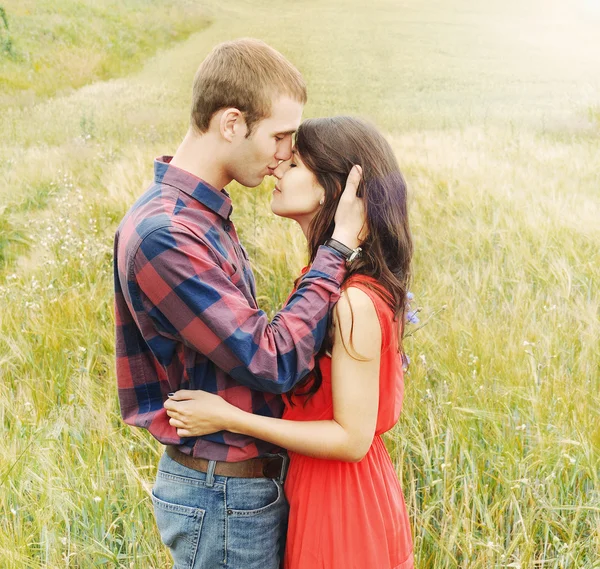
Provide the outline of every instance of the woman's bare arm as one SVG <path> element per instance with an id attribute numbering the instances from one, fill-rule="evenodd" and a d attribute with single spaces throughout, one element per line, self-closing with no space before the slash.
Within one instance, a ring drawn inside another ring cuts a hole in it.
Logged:
<path id="1" fill-rule="evenodd" d="M 321 421 L 293 421 L 255 415 L 241 410 L 215 395 L 199 391 L 181 391 L 165 403 L 172 425 L 177 427 L 179 435 L 183 437 L 202 435 L 223 430 L 244 434 L 273 443 L 292 451 L 312 457 L 353 461 L 360 461 L 369 449 L 374 436 L 378 409 L 381 342 L 381 329 L 375 308 L 367 294 L 357 288 L 349 287 L 342 295 L 334 311 L 334 339 L 332 353 L 332 379 L 334 419 Z"/>

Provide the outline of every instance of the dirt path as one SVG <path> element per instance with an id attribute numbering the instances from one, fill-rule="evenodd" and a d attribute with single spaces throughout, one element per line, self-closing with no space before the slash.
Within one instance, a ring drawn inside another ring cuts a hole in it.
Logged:
<path id="1" fill-rule="evenodd" d="M 595 20 L 584 13 L 541 13 L 510 4 L 490 2 L 476 10 L 461 0 L 450 5 L 412 0 L 401 5 L 389 0 L 378 0 L 372 3 L 331 1 L 294 3 L 283 8 L 271 2 L 206 3 L 212 26 L 151 58 L 138 73 L 119 79 L 92 84 L 64 97 L 50 99 L 26 110 L 14 109 L 0 117 L 0 152 L 9 158 L 0 163 L 0 202 L 4 207 L 2 230 L 7 240 L 24 233 L 37 243 L 42 237 L 37 220 L 57 215 L 56 197 L 78 188 L 83 195 L 104 193 L 108 184 L 120 185 L 114 178 L 114 165 L 132 159 L 145 163 L 156 154 L 172 151 L 186 129 L 191 81 L 199 62 L 216 42 L 242 36 L 260 37 L 282 51 L 302 70 L 309 86 L 309 102 L 304 116 L 348 113 L 366 115 L 387 131 L 400 133 L 506 124 L 511 128 L 548 128 L 576 133 L 591 128 L 585 110 L 592 102 L 593 85 L 600 85 L 600 59 L 600 40 L 590 35 Z"/>

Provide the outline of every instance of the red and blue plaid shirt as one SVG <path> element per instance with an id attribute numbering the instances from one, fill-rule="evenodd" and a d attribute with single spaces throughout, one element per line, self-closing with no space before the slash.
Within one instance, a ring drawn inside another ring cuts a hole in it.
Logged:
<path id="1" fill-rule="evenodd" d="M 155 160 L 155 181 L 124 217 L 116 233 L 114 257 L 116 330 L 116 366 L 121 413 L 126 423 L 145 428 L 163 444 L 178 445 L 183 452 L 213 460 L 238 461 L 278 451 L 274 445 L 247 436 L 225 432 L 185 439 L 178 437 L 162 405 L 168 393 L 183 389 L 200 389 L 217 394 L 243 410 L 262 415 L 280 417 L 283 409 L 280 394 L 288 391 L 314 367 L 314 357 L 326 334 L 329 312 L 339 297 L 340 286 L 346 274 L 344 260 L 331 248 L 321 247 L 313 263 L 284 307 L 271 321 L 257 305 L 254 279 L 246 252 L 240 243 L 230 216 L 232 211 L 231 201 L 226 192 L 217 190 L 188 172 L 169 165 L 170 156 Z"/>

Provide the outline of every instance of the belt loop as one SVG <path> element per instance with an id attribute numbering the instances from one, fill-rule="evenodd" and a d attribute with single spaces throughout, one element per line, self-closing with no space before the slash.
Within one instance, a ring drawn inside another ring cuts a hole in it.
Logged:
<path id="1" fill-rule="evenodd" d="M 289 464 L 289 457 L 287 453 L 279 453 L 282 458 L 282 462 L 281 471 L 279 479 L 280 484 L 284 484 Z"/>
<path id="2" fill-rule="evenodd" d="M 214 473 L 216 465 L 216 461 L 212 460 L 210 460 L 208 464 L 207 470 L 206 473 L 206 486 L 210 488 L 211 487 L 213 487 L 214 483 Z"/>

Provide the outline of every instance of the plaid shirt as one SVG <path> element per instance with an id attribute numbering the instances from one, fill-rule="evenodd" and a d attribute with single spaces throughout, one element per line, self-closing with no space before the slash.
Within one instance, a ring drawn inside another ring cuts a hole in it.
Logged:
<path id="1" fill-rule="evenodd" d="M 114 258 L 116 331 L 116 366 L 121 413 L 126 423 L 145 428 L 163 444 L 176 445 L 185 453 L 214 460 L 239 461 L 280 450 L 273 445 L 244 435 L 222 432 L 206 436 L 181 439 L 169 422 L 163 404 L 167 393 L 183 389 L 200 389 L 217 394 L 241 409 L 257 414 L 279 417 L 284 409 L 280 394 L 289 390 L 313 368 L 314 358 L 325 336 L 330 310 L 338 299 L 340 287 L 346 273 L 344 261 L 332 248 L 321 247 L 311 268 L 303 277 L 297 290 L 271 322 L 257 306 L 254 277 L 245 251 L 230 220 L 232 206 L 228 193 L 213 188 L 188 172 L 169 165 L 170 156 L 155 160 L 155 181 L 124 217 L 116 233 Z"/>

